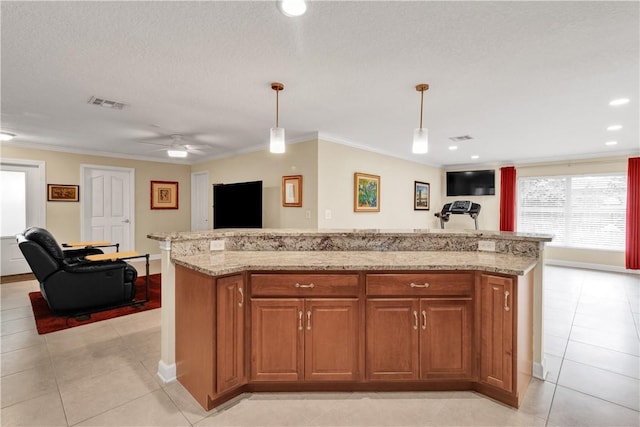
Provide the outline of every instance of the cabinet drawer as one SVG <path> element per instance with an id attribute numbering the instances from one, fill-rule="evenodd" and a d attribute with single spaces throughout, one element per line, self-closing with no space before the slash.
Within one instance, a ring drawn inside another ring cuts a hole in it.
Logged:
<path id="1" fill-rule="evenodd" d="M 302 296 L 359 296 L 358 274 L 252 274 L 250 279 L 252 296 L 293 296 L 297 297 Z"/>
<path id="2" fill-rule="evenodd" d="M 449 296 L 454 295 L 469 296 L 472 294 L 474 279 L 473 273 L 429 273 L 425 274 L 367 274 L 366 279 L 367 296 Z"/>

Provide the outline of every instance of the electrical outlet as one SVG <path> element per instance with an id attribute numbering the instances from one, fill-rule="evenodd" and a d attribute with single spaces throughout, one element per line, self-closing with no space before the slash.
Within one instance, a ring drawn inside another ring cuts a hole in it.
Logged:
<path id="1" fill-rule="evenodd" d="M 478 241 L 478 251 L 482 251 L 495 252 L 495 242 L 493 241 Z"/>
<path id="2" fill-rule="evenodd" d="M 311 219 L 311 212 L 310 210 L 306 210 L 305 214 L 305 218 L 307 219 Z"/>
<path id="3" fill-rule="evenodd" d="M 210 241 L 210 251 L 221 251 L 225 249 L 225 240 L 214 240 Z"/>
<path id="4" fill-rule="evenodd" d="M 325 219 L 332 219 L 332 211 L 330 209 L 326 209 L 325 212 Z"/>

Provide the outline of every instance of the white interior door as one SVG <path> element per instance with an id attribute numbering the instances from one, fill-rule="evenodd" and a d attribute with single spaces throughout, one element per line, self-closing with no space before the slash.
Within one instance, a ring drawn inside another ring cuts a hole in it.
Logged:
<path id="1" fill-rule="evenodd" d="M 209 207 L 211 204 L 209 200 L 210 191 L 209 190 L 209 174 L 208 171 L 192 173 L 191 178 L 191 231 L 206 230 L 212 227 L 211 226 L 208 220 L 209 216 Z"/>
<path id="2" fill-rule="evenodd" d="M 82 206 L 83 212 L 82 241 L 108 241 L 112 243 L 119 243 L 121 251 L 134 250 L 135 243 L 134 230 L 133 175 L 133 170 L 121 168 L 107 168 L 83 166 L 82 170 L 85 193 L 84 201 Z"/>
<path id="3" fill-rule="evenodd" d="M 1 208 L 0 223 L 1 246 L 0 251 L 0 275 L 4 276 L 27 273 L 31 271 L 17 244 L 16 235 L 24 231 L 27 227 L 36 226 L 45 227 L 45 208 L 43 196 L 46 192 L 44 186 L 44 163 L 27 161 L 3 159 L 0 165 L 0 204 Z"/>

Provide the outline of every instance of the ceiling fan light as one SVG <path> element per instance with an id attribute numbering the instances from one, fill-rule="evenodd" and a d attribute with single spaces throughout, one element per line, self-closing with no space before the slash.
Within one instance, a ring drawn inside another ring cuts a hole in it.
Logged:
<path id="1" fill-rule="evenodd" d="M 171 149 L 167 150 L 168 157 L 179 158 L 186 158 L 188 154 L 188 152 L 184 150 L 175 149 Z"/>
<path id="2" fill-rule="evenodd" d="M 423 154 L 428 153 L 428 128 L 418 128 L 414 130 L 414 134 L 412 152 L 415 154 Z"/>
<path id="3" fill-rule="evenodd" d="M 307 6 L 305 0 L 278 0 L 277 5 L 281 12 L 286 16 L 291 17 L 295 17 L 303 15 L 307 11 Z"/>
<path id="4" fill-rule="evenodd" d="M 270 129 L 270 153 L 276 153 L 280 154 L 285 152 L 285 129 L 277 127 Z"/>
<path id="5" fill-rule="evenodd" d="M 8 141 L 12 140 L 15 136 L 16 135 L 6 132 L 0 132 L 0 141 Z"/>

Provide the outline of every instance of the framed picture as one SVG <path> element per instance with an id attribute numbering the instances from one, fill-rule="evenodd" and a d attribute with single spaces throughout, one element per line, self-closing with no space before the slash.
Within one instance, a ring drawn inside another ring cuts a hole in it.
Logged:
<path id="1" fill-rule="evenodd" d="M 179 204 L 178 182 L 168 181 L 151 181 L 150 188 L 150 199 L 151 209 L 178 209 Z"/>
<path id="2" fill-rule="evenodd" d="M 380 212 L 380 176 L 360 173 L 356 172 L 354 175 L 354 212 Z"/>
<path id="3" fill-rule="evenodd" d="M 430 184 L 424 182 L 414 181 L 414 210 L 430 210 Z"/>
<path id="4" fill-rule="evenodd" d="M 282 176 L 282 207 L 302 207 L 302 175 L 295 175 L 291 176 Z"/>
<path id="5" fill-rule="evenodd" d="M 48 184 L 48 201 L 79 202 L 79 185 L 70 185 Z"/>

